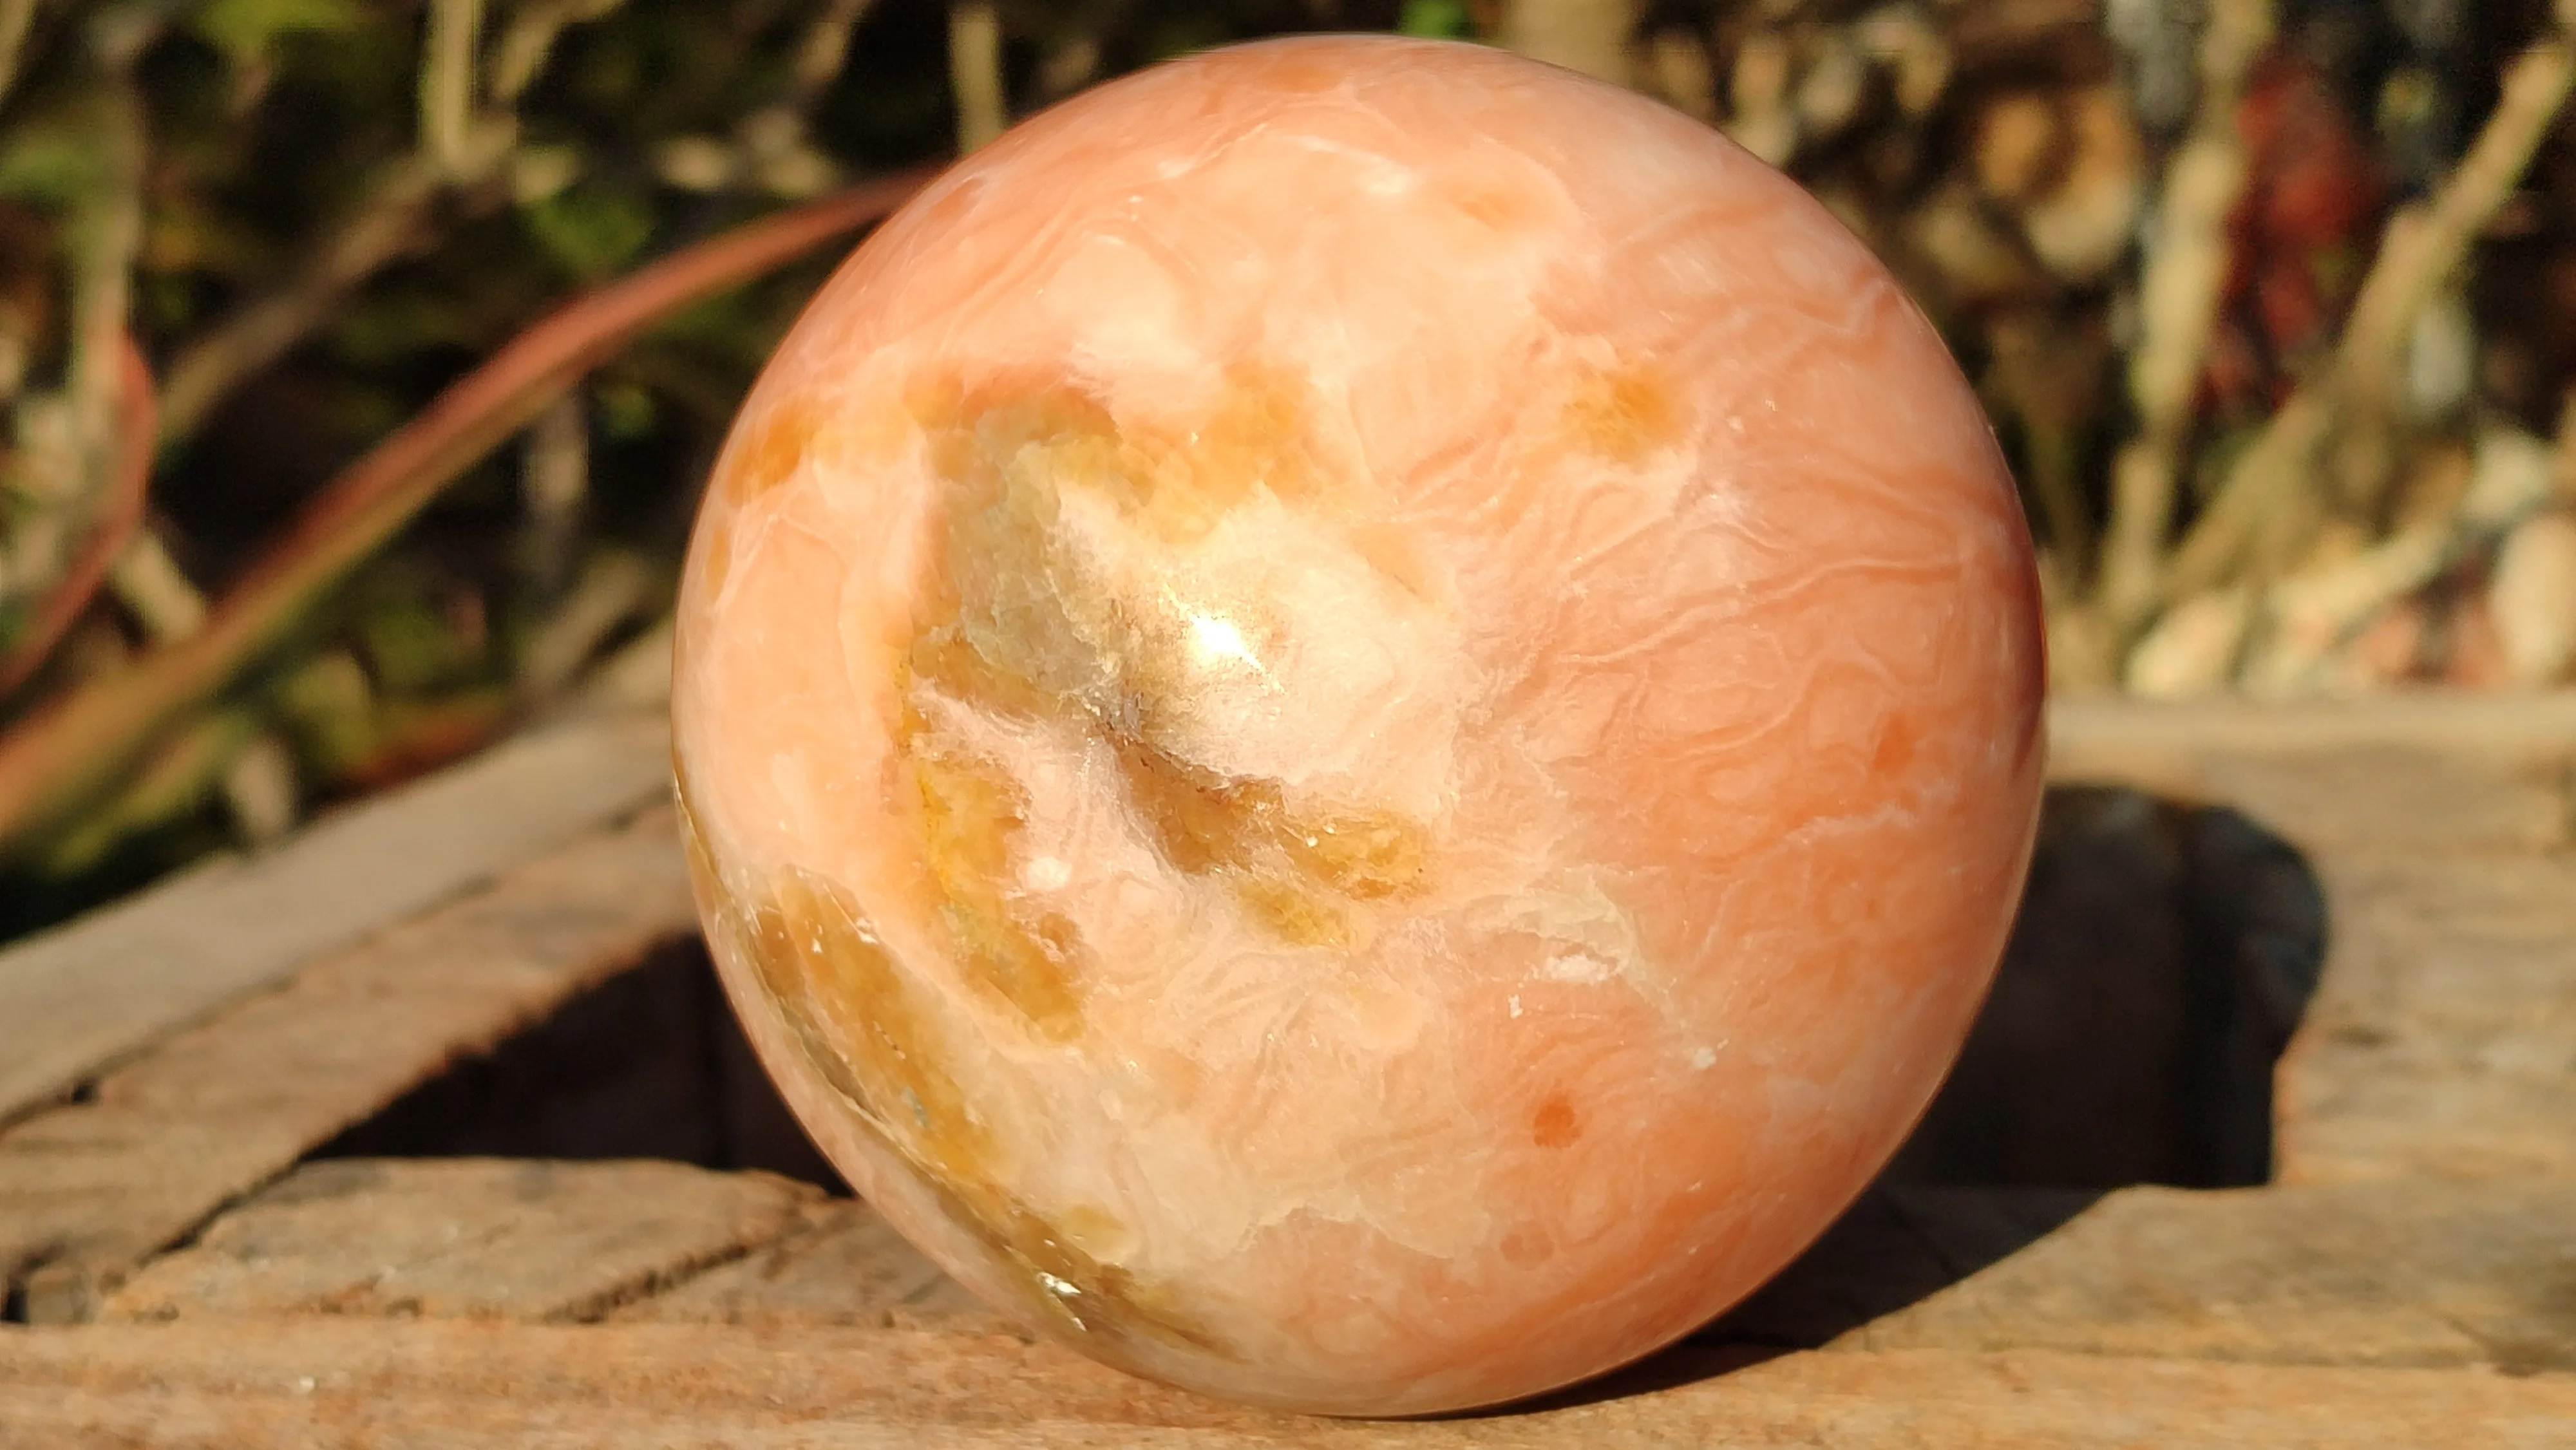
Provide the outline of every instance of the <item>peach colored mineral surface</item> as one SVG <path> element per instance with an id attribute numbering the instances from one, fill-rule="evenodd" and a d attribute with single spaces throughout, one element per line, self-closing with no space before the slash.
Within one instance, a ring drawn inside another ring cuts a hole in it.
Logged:
<path id="1" fill-rule="evenodd" d="M 1433 1412 L 1520 1397 L 1608 1369 L 1689 1331 L 1778 1270 L 1860 1189 L 1927 1103 L 1981 998 L 2017 896 L 2040 786 L 2042 651 L 2027 534 L 1986 425 L 1935 335 L 1869 254 L 1798 188 L 1691 120 L 1620 91 L 1486 49 L 1383 38 L 1261 43 L 1164 66 L 1048 111 L 956 167 L 859 249 L 775 355 L 717 467 L 688 562 L 674 709 L 683 799 L 709 938 L 753 1040 L 806 1125 L 863 1195 L 978 1293 L 1113 1364 L 1227 1397 L 1342 1414 Z"/>

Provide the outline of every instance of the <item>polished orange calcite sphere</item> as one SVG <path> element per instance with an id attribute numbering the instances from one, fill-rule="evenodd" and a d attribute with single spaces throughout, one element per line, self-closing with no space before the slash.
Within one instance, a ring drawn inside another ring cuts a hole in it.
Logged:
<path id="1" fill-rule="evenodd" d="M 784 343 L 743 410 L 705 501 L 684 582 L 674 714 L 683 799 L 712 947 L 755 1045 L 819 1144 L 900 1229 L 975 1291 L 1114 1364 L 1227 1397 L 1334 1413 L 1422 1413 L 1530 1395 L 1636 1358 L 1721 1311 L 1790 1259 L 1864 1185 L 1927 1103 L 1980 1001 L 2013 911 L 2040 789 L 2042 648 L 2027 531 L 1982 415 L 1933 332 L 1870 255 L 1806 194 L 1709 130 L 1630 94 L 1484 48 L 1386 39 L 1312 39 L 1208 53 L 1107 86 L 1039 116 L 954 168 L 859 249 Z"/>

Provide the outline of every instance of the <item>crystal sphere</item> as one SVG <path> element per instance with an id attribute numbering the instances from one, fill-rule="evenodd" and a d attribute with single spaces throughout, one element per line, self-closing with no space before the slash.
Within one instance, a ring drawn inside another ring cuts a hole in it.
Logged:
<path id="1" fill-rule="evenodd" d="M 1779 1269 L 1866 1184 L 1928 1101 L 1982 998 L 2019 893 L 2041 784 L 2043 649 L 2027 530 L 1986 423 L 1940 341 L 1883 268 L 1817 202 L 1712 131 L 1637 96 L 1486 48 L 1393 38 L 1268 41 L 1163 65 L 1044 112 L 959 164 L 859 247 L 775 353 L 715 466 L 683 582 L 673 714 L 683 808 L 711 948 L 753 1043 L 812 1136 L 899 1229 L 978 1294 L 1111 1364 L 1228 1398 L 1334 1414 L 1412 1414 L 1499 1402 L 1595 1375 L 1685 1334 Z"/>

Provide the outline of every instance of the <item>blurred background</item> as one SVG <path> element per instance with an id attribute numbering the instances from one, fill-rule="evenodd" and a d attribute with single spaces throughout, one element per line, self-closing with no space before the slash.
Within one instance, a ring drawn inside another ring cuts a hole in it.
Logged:
<path id="1" fill-rule="evenodd" d="M 1392 30 L 1500 44 L 1631 86 L 1720 128 L 1815 191 L 1896 270 L 1947 336 L 2005 441 L 2042 551 L 2057 688 L 2161 696 L 2548 688 L 2576 672 L 2576 146 L 2566 17 L 2539 0 L 500 0 L 0 0 L 0 939 L 61 918 L 210 851 L 264 842 L 336 803 L 401 782 L 549 713 L 653 700 L 667 682 L 667 614 L 695 496 L 741 391 L 802 301 L 856 234 L 934 163 L 1082 86 L 1210 44 L 1296 30 Z"/>

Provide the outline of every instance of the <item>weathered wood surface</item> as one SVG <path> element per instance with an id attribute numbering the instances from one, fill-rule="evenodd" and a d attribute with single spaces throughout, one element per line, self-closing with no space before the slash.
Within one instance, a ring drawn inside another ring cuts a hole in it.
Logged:
<path id="1" fill-rule="evenodd" d="M 2279 1075 L 2284 1178 L 2293 1181 L 2485 1176 L 2558 1171 L 2576 1162 L 2576 853 L 2535 856 L 2435 852 L 2423 857 L 2328 853 L 2319 868 L 2337 913 L 2325 980 Z"/>
<path id="2" fill-rule="evenodd" d="M 2485 1366 L 2516 1374 L 2576 1368 L 2576 1177 L 2473 1184 L 2425 1181 L 2205 1191 L 2142 1186 L 2112 1192 L 2060 1222 L 2047 1195 L 1983 1190 L 1897 1191 L 1887 1196 L 1901 1231 L 1811 1256 L 1796 1273 L 1828 1273 L 1877 1312 L 1830 1341 L 1835 1348 L 2045 1349 L 2104 1354 L 2323 1365 Z M 1901 1308 L 1890 1302 L 1914 1283 L 1943 1285 Z M 1810 1311 L 1834 1295 L 1812 1281 L 1802 1297 Z M 2009 1240 L 2044 1224 L 2046 1231 L 2017 1244 Z M 1977 1270 L 1947 1283 L 1964 1264 Z"/>
<path id="3" fill-rule="evenodd" d="M 668 789 L 668 733 L 657 719 L 595 719 L 510 742 L 460 768 L 331 818 L 255 860 L 228 859 L 0 953 L 0 1123 L 62 1096 L 122 1057 L 328 954 L 661 797 Z"/>
<path id="4" fill-rule="evenodd" d="M 2324 698 L 2266 701 L 2226 695 L 2166 704 L 2106 695 L 2072 696 L 2053 701 L 2049 714 L 2051 759 L 2078 766 L 2104 756 L 2306 756 L 2358 748 L 2387 747 L 2460 756 L 2565 760 L 2576 741 L 2576 689 L 2550 692 L 2474 694 L 2431 691 L 2398 693 L 2363 699 Z"/>
<path id="5" fill-rule="evenodd" d="M 1233 1408 L 1131 1379 L 1054 1348 L 1002 1336 L 925 1331 L 639 1325 L 564 1327 L 446 1321 L 369 1322 L 317 1316 L 274 1320 L 247 1334 L 237 1325 L 96 1326 L 56 1331 L 0 1330 L 0 1421 L 24 1442 L 225 1447 L 258 1444 L 475 1447 L 540 1443 L 628 1447 L 1022 1446 L 1619 1447 L 1668 1446 L 2243 1447 L 2474 1447 L 2478 1450 L 2561 1450 L 2576 1422 L 2576 1379 L 2458 1370 L 2281 1367 L 2047 1353 L 1926 1350 L 1793 1354 L 1725 1372 L 1721 1355 L 1678 1356 L 1570 1402 L 1432 1423 L 1340 1423 Z"/>
<path id="6" fill-rule="evenodd" d="M 106 1303 L 100 1318 L 114 1320 L 319 1313 L 432 1317 L 513 1317 L 547 1321 L 585 1321 L 785 1235 L 820 1191 L 763 1174 L 711 1172 L 664 1161 L 565 1163 L 540 1160 L 343 1160 L 308 1165 L 216 1221 L 193 1245 L 159 1259 Z"/>
<path id="7" fill-rule="evenodd" d="M 608 1317 L 623 1322 L 893 1326 L 996 1324 L 997 1316 L 911 1246 L 867 1204 L 848 1198 L 806 1205 L 790 1231 L 742 1256 L 617 1307 Z"/>
<path id="8" fill-rule="evenodd" d="M 594 836 L 342 955 L 310 966 L 285 986 L 164 1041 L 100 1080 L 89 1099 L 56 1107 L 0 1131 L 0 1260 L 26 1318 L 38 1322 L 86 1318 L 146 1256 L 183 1237 L 225 1203 L 277 1176 L 302 1156 L 460 1056 L 487 1049 L 588 985 L 633 966 L 658 946 L 690 933 L 695 923 L 669 815 L 662 811 L 630 828 Z"/>
<path id="9" fill-rule="evenodd" d="M 2202 1192 L 2139 1186 L 2096 1198 L 2057 1191 L 1894 1188 L 1875 1192 L 1769 1291 L 1698 1337 L 1702 1343 L 1865 1349 L 2040 1350 L 2341 1366 L 2482 1366 L 2514 1373 L 2576 1370 L 2576 1178 L 2489 1183 L 2402 1182 Z M 998 1322 L 863 1205 L 762 1175 L 714 1173 L 674 1164 L 336 1160 L 307 1166 L 214 1222 L 193 1246 L 161 1258 L 106 1304 L 104 1319 L 166 1319 L 296 1313 L 832 1327 Z"/>

